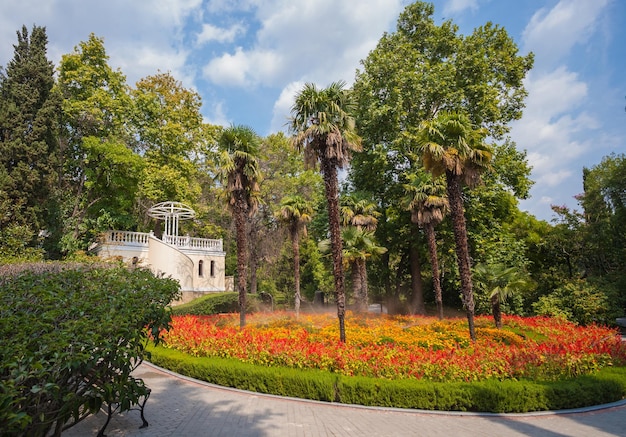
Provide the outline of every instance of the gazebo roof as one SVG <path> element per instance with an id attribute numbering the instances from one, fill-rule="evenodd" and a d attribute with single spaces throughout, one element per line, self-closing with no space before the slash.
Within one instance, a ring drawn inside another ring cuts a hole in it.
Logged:
<path id="1" fill-rule="evenodd" d="M 195 211 L 188 206 L 179 202 L 167 201 L 156 204 L 149 208 L 147 212 L 150 217 L 158 219 L 168 219 L 175 218 L 178 220 L 183 220 L 195 218 Z"/>

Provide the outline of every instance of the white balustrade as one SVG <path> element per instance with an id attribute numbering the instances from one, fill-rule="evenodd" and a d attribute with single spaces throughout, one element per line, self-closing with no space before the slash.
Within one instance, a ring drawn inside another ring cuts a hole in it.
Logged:
<path id="1" fill-rule="evenodd" d="M 223 247 L 222 240 L 199 238 L 187 236 L 178 236 L 164 235 L 162 240 L 166 243 L 174 246 L 178 248 L 198 249 L 203 250 L 217 251 L 221 252 Z M 144 246 L 148 246 L 148 240 L 151 234 L 147 233 L 124 231 L 109 231 L 104 233 L 104 242 L 109 243 L 127 245 Z"/>
<path id="2" fill-rule="evenodd" d="M 106 243 L 120 243 L 126 245 L 148 246 L 148 239 L 150 234 L 146 233 L 135 232 L 125 231 L 109 231 L 104 234 Z"/>

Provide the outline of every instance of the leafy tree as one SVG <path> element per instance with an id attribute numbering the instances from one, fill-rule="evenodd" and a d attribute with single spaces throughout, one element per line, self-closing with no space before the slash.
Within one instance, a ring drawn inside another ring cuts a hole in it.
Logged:
<path id="1" fill-rule="evenodd" d="M 382 214 L 377 231 L 378 240 L 389 249 L 388 255 L 382 257 L 379 276 L 387 293 L 391 291 L 392 268 L 402 266 L 393 256 L 399 254 L 410 232 L 405 228 L 411 225 L 404 212 L 396 210 L 405 194 L 402 185 L 408 183 L 408 175 L 417 171 L 422 166 L 411 147 L 421 122 L 431 119 L 442 110 L 466 112 L 474 126 L 488 129 L 490 136 L 499 140 L 507 133 L 509 121 L 520 117 L 525 93 L 522 80 L 532 65 L 533 55 L 520 56 L 516 46 L 503 28 L 488 23 L 467 36 L 459 35 L 457 26 L 448 20 L 437 25 L 433 19 L 434 6 L 420 1 L 409 4 L 400 16 L 395 32 L 383 35 L 377 46 L 362 62 L 363 68 L 357 74 L 354 89 L 357 105 L 356 116 L 363 142 L 364 151 L 356 156 L 351 165 L 350 176 L 351 185 L 367 193 L 379 206 Z M 504 168 L 511 174 L 502 177 L 505 182 L 523 183 L 528 178 L 518 171 L 512 159 L 512 165 Z"/>
<path id="2" fill-rule="evenodd" d="M 299 316 L 301 295 L 300 294 L 300 234 L 301 230 L 306 236 L 306 223 L 310 222 L 313 212 L 312 206 L 303 197 L 296 195 L 291 196 L 287 196 L 281 201 L 280 208 L 277 214 L 279 219 L 288 227 L 291 240 L 294 259 L 293 263 L 294 267 L 295 295 L 295 308 L 296 316 Z"/>
<path id="3" fill-rule="evenodd" d="M 258 203 L 259 181 L 261 177 L 258 159 L 260 139 L 252 129 L 246 126 L 232 126 L 223 130 L 219 138 L 218 145 L 220 150 L 219 161 L 219 177 L 226 193 L 229 207 L 233 215 L 236 229 L 237 257 L 237 287 L 239 295 L 240 317 L 240 324 L 241 328 L 245 327 L 248 249 L 247 234 L 247 225 L 248 217 L 254 215 Z"/>
<path id="4" fill-rule="evenodd" d="M 584 258 L 586 273 L 600 276 L 624 271 L 626 266 L 626 154 L 619 155 L 614 154 L 604 157 L 600 163 L 590 168 L 583 168 L 583 183 L 584 193 L 578 198 L 583 209 L 586 239 L 586 245 Z"/>
<path id="5" fill-rule="evenodd" d="M 18 43 L 14 47 L 14 57 L 8 64 L 5 71 L 0 70 L 0 207 L 3 212 L 0 218 L 0 233 L 10 228 L 30 228 L 23 236 L 32 235 L 25 243 L 32 247 L 38 243 L 37 238 L 39 234 L 52 241 L 46 246 L 53 251 L 59 224 L 57 196 L 59 158 L 58 131 L 58 116 L 60 109 L 60 98 L 53 88 L 54 82 L 54 66 L 47 58 L 47 35 L 44 27 L 34 26 L 30 36 L 25 25 L 17 34 Z"/>
<path id="6" fill-rule="evenodd" d="M 201 113 L 201 98 L 197 92 L 186 89 L 170 73 L 159 73 L 139 80 L 131 94 L 134 102 L 133 126 L 138 138 L 135 148 L 141 151 L 146 164 L 141 177 L 139 195 L 145 204 L 142 209 L 146 209 L 155 203 L 167 200 L 176 200 L 191 205 L 195 209 L 201 193 L 200 174 L 204 166 L 203 157 L 210 159 L 214 157 L 212 145 L 218 133 L 216 127 L 204 123 Z"/>
<path id="7" fill-rule="evenodd" d="M 461 282 L 463 299 L 467 314 L 471 339 L 475 341 L 474 316 L 474 303 L 472 287 L 470 255 L 467 238 L 467 229 L 464 213 L 462 193 L 462 183 L 469 186 L 476 185 L 480 180 L 480 173 L 488 165 L 491 158 L 491 151 L 483 141 L 486 129 L 474 129 L 468 117 L 459 113 L 440 112 L 433 121 L 424 122 L 417 139 L 417 147 L 422 156 L 425 169 L 432 173 L 434 177 L 445 175 L 448 198 L 454 233 L 457 259 Z"/>
<path id="8" fill-rule="evenodd" d="M 319 89 L 313 84 L 306 84 L 296 96 L 291 112 L 291 129 L 294 134 L 293 143 L 304 150 L 305 162 L 315 165 L 319 160 L 320 170 L 324 179 L 328 212 L 333 264 L 333 273 L 335 284 L 335 297 L 339 321 L 340 341 L 345 342 L 345 295 L 342 260 L 342 245 L 340 231 L 340 218 L 338 200 L 338 183 L 337 170 L 343 168 L 349 161 L 351 151 L 361 149 L 361 140 L 356 131 L 354 119 L 352 115 L 353 105 L 350 95 L 344 88 L 344 82 L 334 82 L 326 88 Z"/>
<path id="9" fill-rule="evenodd" d="M 6 264 L 18 262 L 30 262 L 41 261 L 44 255 L 42 249 L 30 246 L 28 244 L 34 240 L 34 236 L 31 227 L 27 225 L 21 225 L 13 223 L 8 226 L 0 229 L 0 264 Z"/>
<path id="10" fill-rule="evenodd" d="M 438 315 L 439 319 L 443 319 L 443 309 L 442 292 L 440 278 L 435 228 L 443 219 L 449 207 L 448 200 L 445 193 L 446 188 L 444 182 L 439 178 L 434 179 L 426 173 L 421 172 L 408 175 L 409 183 L 404 185 L 407 195 L 407 207 L 411 212 L 411 220 L 423 229 L 426 236 L 432 272 L 432 278 Z"/>
<path id="11" fill-rule="evenodd" d="M 125 77 L 121 71 L 112 69 L 107 63 L 108 59 L 103 40 L 91 34 L 86 42 L 81 42 L 72 53 L 63 56 L 59 68 L 58 87 L 63 97 L 63 122 L 61 135 L 64 177 L 62 185 L 65 223 L 63 247 L 67 252 L 85 248 L 96 234 L 109 227 L 131 229 L 137 224 L 134 208 L 143 162 L 132 146 L 134 141 L 129 125 L 132 114 L 132 103 Z M 103 223 L 102 217 L 109 217 Z"/>

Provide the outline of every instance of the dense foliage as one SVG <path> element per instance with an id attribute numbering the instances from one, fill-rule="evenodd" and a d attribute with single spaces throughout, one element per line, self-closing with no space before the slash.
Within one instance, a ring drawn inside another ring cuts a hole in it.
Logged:
<path id="1" fill-rule="evenodd" d="M 580 324 L 609 323 L 626 313 L 625 237 L 626 161 L 624 155 L 607 155 L 598 163 L 582 170 L 584 192 L 579 198 L 580 210 L 556 206 L 554 223 L 538 220 L 518 209 L 518 200 L 528 197 L 532 183 L 526 153 L 506 136 L 511 121 L 521 117 L 526 93 L 523 81 L 533 63 L 533 55 L 522 53 L 503 27 L 488 22 L 464 36 L 450 19 L 435 23 L 433 5 L 418 1 L 410 3 L 399 17 L 395 31 L 385 34 L 364 60 L 352 87 L 336 94 L 343 108 L 328 108 L 337 123 L 316 121 L 325 105 L 307 106 L 322 89 L 310 84 L 292 121 L 292 139 L 281 132 L 254 140 L 259 174 L 253 192 L 258 201 L 245 215 L 246 233 L 229 212 L 219 180 L 219 141 L 225 128 L 203 122 L 201 96 L 167 73 L 155 73 L 129 85 L 123 71 L 111 67 L 103 39 L 91 33 L 55 66 L 46 58 L 47 35 L 44 27 L 18 30 L 14 56 L 0 74 L 0 262 L 78 257 L 103 230 L 153 231 L 160 236 L 160 225 L 145 214 L 156 201 L 183 201 L 195 210 L 197 219 L 181 223 L 181 233 L 208 238 L 224 238 L 227 275 L 239 273 L 237 284 L 252 294 L 268 293 L 276 306 L 308 308 L 316 295 L 343 308 L 365 309 L 367 303 L 383 304 L 390 313 L 425 313 L 433 308 L 468 306 L 469 275 L 479 265 L 502 268 L 526 279 L 529 286 L 507 285 L 506 299 L 492 300 L 494 286 L 477 277 L 471 281 L 477 315 L 493 311 L 519 315 L 555 315 Z M 407 200 L 407 186 L 424 176 L 424 157 L 419 148 L 420 127 L 446 112 L 462 113 L 470 120 L 472 130 L 487 129 L 492 160 L 481 176 L 482 185 L 461 187 L 471 270 L 458 267 L 455 249 L 455 224 L 445 192 L 440 200 L 448 211 L 429 226 L 410 217 L 420 209 Z M 294 240 L 278 218 L 282 199 L 299 196 L 313 207 L 308 228 Z M 339 231 L 335 214 L 328 216 L 328 199 L 343 213 L 354 198 L 372 207 L 367 214 L 378 222 L 366 234 L 343 232 L 356 224 L 342 220 Z M 352 148 L 348 177 L 342 185 L 329 178 L 331 194 L 327 199 L 323 175 L 334 173 L 329 164 L 344 165 Z M 333 234 L 336 259 L 342 246 L 345 266 L 319 250 L 319 243 Z M 293 144 L 304 146 L 308 162 L 330 157 L 321 174 L 304 166 L 305 157 Z M 330 149 L 313 142 L 314 134 L 336 141 Z M 345 268 L 346 275 L 332 275 Z"/>
<path id="2" fill-rule="evenodd" d="M 119 402 L 122 411 L 127 410 L 149 392 L 142 380 L 132 377 L 131 373 L 147 355 L 145 349 L 150 331 L 153 340 L 158 341 L 160 331 L 168 326 L 170 315 L 167 305 L 178 296 L 179 285 L 173 280 L 156 278 L 150 271 L 142 269 L 129 270 L 122 267 L 57 263 L 41 264 L 3 266 L 0 272 L 0 352 L 0 428 L 6 436 L 31 436 L 60 435 L 61 430 L 98 411 L 103 403 Z"/>
<path id="3" fill-rule="evenodd" d="M 55 201 L 59 162 L 58 117 L 61 101 L 54 89 L 54 67 L 46 57 L 47 39 L 45 28 L 34 26 L 30 36 L 25 26 L 17 33 L 18 42 L 15 46 L 15 57 L 4 70 L 0 70 L 0 234 L 21 232 L 24 242 L 31 247 L 38 243 L 38 234 L 41 229 L 48 229 L 48 236 L 52 241 L 58 238 L 57 230 L 59 223 L 58 209 Z M 55 250 L 48 245 L 48 249 Z"/>
<path id="4" fill-rule="evenodd" d="M 557 319 L 508 317 L 503 319 L 503 329 L 496 329 L 488 318 L 478 318 L 476 322 L 477 342 L 470 341 L 466 324 L 459 319 L 441 321 L 431 318 L 408 316 L 385 317 L 381 316 L 357 317 L 349 313 L 346 321 L 347 343 L 337 342 L 337 328 L 329 315 L 302 315 L 297 319 L 284 313 L 266 314 L 259 313 L 249 318 L 247 329 L 238 330 L 232 314 L 209 316 L 175 316 L 172 322 L 172 329 L 163 335 L 165 346 L 196 356 L 231 358 L 256 365 L 319 369 L 351 376 L 363 376 L 390 379 L 420 379 L 443 382 L 527 379 L 537 381 L 549 381 L 595 373 L 600 368 L 626 365 L 626 348 L 615 331 L 597 326 L 580 327 Z"/>

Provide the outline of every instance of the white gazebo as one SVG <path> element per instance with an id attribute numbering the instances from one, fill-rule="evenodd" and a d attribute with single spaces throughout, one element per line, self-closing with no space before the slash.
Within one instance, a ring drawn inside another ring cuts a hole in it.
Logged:
<path id="1" fill-rule="evenodd" d="M 186 220 L 195 218 L 195 211 L 189 207 L 179 202 L 168 201 L 159 203 L 148 209 L 147 213 L 150 217 L 164 221 L 163 238 L 174 238 L 178 237 L 179 227 L 180 220 Z"/>
<path id="2" fill-rule="evenodd" d="M 112 230 L 103 233 L 99 241 L 91 246 L 90 250 L 102 258 L 117 258 L 134 265 L 144 265 L 149 267 L 156 273 L 171 277 L 179 281 L 184 295 L 188 294 L 184 301 L 189 299 L 189 293 L 194 296 L 199 293 L 225 291 L 225 256 L 222 240 L 199 238 L 179 235 L 181 221 L 196 218 L 195 212 L 192 208 L 179 202 L 167 201 L 152 206 L 146 213 L 151 217 L 164 222 L 163 234 L 161 238 L 155 236 L 154 232 L 146 233 Z"/>

